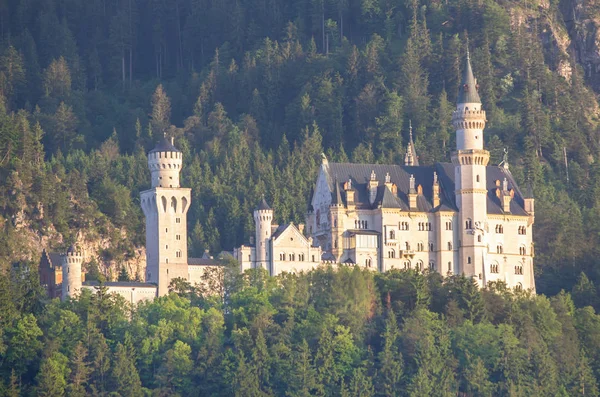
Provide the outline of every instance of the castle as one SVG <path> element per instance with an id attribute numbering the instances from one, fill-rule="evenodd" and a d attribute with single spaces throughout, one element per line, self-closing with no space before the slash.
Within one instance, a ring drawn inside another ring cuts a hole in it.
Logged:
<path id="1" fill-rule="evenodd" d="M 509 170 L 506 158 L 501 166 L 488 166 L 490 155 L 484 148 L 483 132 L 486 122 L 486 114 L 482 107 L 470 61 L 468 57 L 452 123 L 456 131 L 456 150 L 452 156 L 452 163 L 437 163 L 432 166 L 420 166 L 411 133 L 403 165 L 329 163 L 324 155 L 306 218 L 307 238 L 301 237 L 304 226 L 272 227 L 273 211 L 263 202 L 255 215 L 257 244 L 238 248 L 233 252 L 243 268 L 264 267 L 274 275 L 282 272 L 310 269 L 318 264 L 309 253 L 322 250 L 321 261 L 334 264 L 355 265 L 383 272 L 392 269 L 410 269 L 435 271 L 443 275 L 461 274 L 474 279 L 482 287 L 493 281 L 503 281 L 511 288 L 535 291 L 533 264 L 534 250 L 532 239 L 532 226 L 534 222 L 534 200 L 531 193 L 522 194 Z"/>
<path id="2" fill-rule="evenodd" d="M 456 150 L 452 156 L 452 162 L 420 167 L 411 132 L 404 165 L 329 163 L 324 155 L 306 218 L 306 226 L 292 224 L 273 225 L 274 212 L 263 198 L 254 212 L 255 230 L 254 243 L 236 248 L 231 254 L 240 264 L 240 269 L 263 268 L 275 275 L 285 272 L 309 271 L 323 263 L 335 265 L 355 265 L 382 272 L 392 269 L 432 270 L 443 275 L 460 274 L 473 278 L 482 287 L 493 281 L 503 281 L 511 288 L 535 291 L 532 232 L 534 220 L 534 200 L 531 193 L 522 194 L 509 170 L 507 160 L 500 166 L 488 166 L 490 154 L 484 147 L 483 131 L 486 123 L 486 114 L 482 107 L 468 55 L 452 123 L 456 131 Z M 191 201 L 190 189 L 181 187 L 179 178 L 183 162 L 182 152 L 165 138 L 148 155 L 148 164 L 151 174 L 151 189 L 141 192 L 141 204 L 146 220 L 146 250 L 147 254 L 146 283 L 113 282 L 105 283 L 108 291 L 118 293 L 132 303 L 165 295 L 172 280 L 180 277 L 193 284 L 200 284 L 206 270 L 221 265 L 210 257 L 187 258 L 187 214 Z M 61 295 L 63 299 L 76 295 L 84 288 L 95 289 L 95 284 L 85 282 L 82 270 L 83 254 L 72 246 L 65 254 L 43 253 L 40 265 L 40 276 L 51 297 Z"/>

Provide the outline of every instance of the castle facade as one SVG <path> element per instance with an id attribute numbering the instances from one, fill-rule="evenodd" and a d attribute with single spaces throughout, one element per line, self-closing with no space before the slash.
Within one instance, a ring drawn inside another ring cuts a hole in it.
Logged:
<path id="1" fill-rule="evenodd" d="M 322 264 L 355 265 L 382 272 L 394 269 L 428 270 L 445 275 L 461 274 L 474 279 L 482 288 L 490 282 L 501 281 L 513 289 L 535 291 L 533 264 L 534 250 L 532 231 L 534 220 L 534 200 L 530 192 L 523 194 L 510 173 L 506 159 L 501 166 L 488 166 L 490 155 L 484 147 L 485 112 L 482 107 L 469 57 L 452 120 L 456 133 L 456 150 L 452 156 L 452 163 L 437 163 L 431 166 L 419 166 L 411 132 L 404 165 L 329 163 L 324 155 L 306 218 L 306 226 L 289 223 L 281 226 L 273 224 L 274 212 L 263 198 L 254 212 L 255 230 L 254 241 L 235 249 L 231 255 L 239 261 L 241 271 L 251 268 L 265 268 L 272 275 L 288 272 L 308 271 Z M 104 284 L 108 291 L 119 294 L 132 303 L 167 294 L 171 281 L 179 277 L 193 284 L 201 284 L 206 270 L 221 265 L 210 257 L 187 258 L 187 212 L 191 203 L 191 189 L 180 187 L 180 174 L 183 164 L 183 153 L 165 138 L 147 155 L 151 177 L 151 188 L 141 193 L 141 204 L 146 220 L 146 241 L 147 263 L 145 282 L 109 282 Z M 40 277 L 50 296 L 73 297 L 83 289 L 95 289 L 98 285 L 84 281 L 82 266 L 84 255 L 74 247 L 61 254 L 44 252 L 40 264 Z"/>

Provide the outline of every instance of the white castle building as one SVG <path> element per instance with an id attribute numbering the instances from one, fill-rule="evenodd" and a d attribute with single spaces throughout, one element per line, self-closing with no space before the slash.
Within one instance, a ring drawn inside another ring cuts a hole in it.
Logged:
<path id="1" fill-rule="evenodd" d="M 483 133 L 487 116 L 482 106 L 468 56 L 464 75 L 452 121 L 456 131 L 456 150 L 452 156 L 452 163 L 437 163 L 431 166 L 419 166 L 411 134 L 404 165 L 329 163 L 324 155 L 306 218 L 307 231 L 303 225 L 286 224 L 281 226 L 273 224 L 274 212 L 263 198 L 254 212 L 255 244 L 244 245 L 234 250 L 233 255 L 239 262 L 242 271 L 251 268 L 265 268 L 274 276 L 283 272 L 308 271 L 322 264 L 356 265 L 383 272 L 392 269 L 410 269 L 435 271 L 443 275 L 461 274 L 475 279 L 482 288 L 490 282 L 503 281 L 511 288 L 535 291 L 532 232 L 534 220 L 534 200 L 531 193 L 523 196 L 510 172 L 506 158 L 502 166 L 489 166 L 489 152 L 484 149 Z M 146 241 L 147 265 L 144 283 L 113 282 L 105 283 L 108 291 L 118 293 L 133 303 L 167 294 L 172 279 L 181 278 L 193 284 L 200 284 L 207 269 L 221 265 L 210 257 L 187 258 L 187 212 L 191 203 L 190 189 L 180 187 L 180 174 L 183 164 L 182 152 L 165 138 L 148 155 L 148 164 L 151 174 L 151 188 L 141 193 L 141 204 L 146 220 Z M 83 282 L 83 254 L 73 247 L 62 255 L 44 252 L 40 264 L 40 276 L 51 297 L 62 295 L 63 299 L 76 295 L 84 288 L 95 289 L 95 284 Z"/>
<path id="2" fill-rule="evenodd" d="M 411 132 L 404 165 L 329 163 L 324 155 L 306 219 L 308 239 L 302 236 L 301 230 L 290 224 L 283 228 L 272 226 L 273 212 L 264 201 L 255 212 L 256 232 L 256 245 L 239 247 L 234 253 L 243 268 L 264 267 L 274 275 L 286 271 L 306 270 L 319 264 L 311 254 L 322 250 L 322 262 L 361 266 L 383 272 L 392 269 L 428 269 L 444 275 L 461 274 L 475 279 L 481 287 L 493 281 L 503 281 L 511 288 L 535 291 L 533 264 L 534 250 L 532 239 L 532 226 L 534 222 L 534 200 L 530 192 L 526 195 L 522 194 L 509 170 L 507 160 L 500 166 L 488 166 L 490 153 L 485 150 L 483 132 L 486 120 L 468 56 L 464 75 L 452 121 L 456 131 L 456 150 L 452 156 L 452 163 L 437 163 L 431 166 L 419 166 Z"/>

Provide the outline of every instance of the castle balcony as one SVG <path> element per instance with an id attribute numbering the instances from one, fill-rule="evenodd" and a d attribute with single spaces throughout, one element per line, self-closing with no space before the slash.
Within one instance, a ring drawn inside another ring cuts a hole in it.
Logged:
<path id="1" fill-rule="evenodd" d="M 415 250 L 402 250 L 401 249 L 400 254 L 401 257 L 410 258 L 412 259 L 415 255 L 416 254 Z"/>

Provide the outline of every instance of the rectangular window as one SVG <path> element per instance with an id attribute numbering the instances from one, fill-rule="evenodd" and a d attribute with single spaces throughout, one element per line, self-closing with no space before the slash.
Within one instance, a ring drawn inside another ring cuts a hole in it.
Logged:
<path id="1" fill-rule="evenodd" d="M 176 223 L 181 223 L 181 222 L 180 218 L 176 218 Z"/>
<path id="2" fill-rule="evenodd" d="M 181 235 L 177 234 L 179 235 L 176 235 L 176 240 L 181 240 Z"/>

